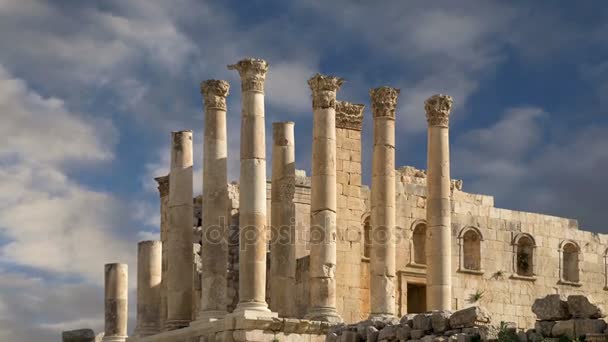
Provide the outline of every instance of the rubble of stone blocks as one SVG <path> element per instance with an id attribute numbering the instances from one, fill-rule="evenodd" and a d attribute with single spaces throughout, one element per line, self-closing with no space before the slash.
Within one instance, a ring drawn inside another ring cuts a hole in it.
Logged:
<path id="1" fill-rule="evenodd" d="M 608 342 L 608 325 L 604 319 L 605 315 L 603 308 L 597 305 L 593 304 L 589 298 L 583 295 L 574 295 L 568 296 L 566 300 L 558 294 L 553 294 L 536 300 L 533 305 L 532 310 L 537 317 L 535 328 L 527 331 L 528 342 L 537 342 L 550 339 L 567 338 L 572 340 L 585 338 L 586 341 L 601 342 Z"/>
<path id="2" fill-rule="evenodd" d="M 401 319 L 395 318 L 374 318 L 354 324 L 336 326 L 327 333 L 326 342 L 389 342 L 396 341 L 403 342 L 407 341 L 414 342 L 463 342 L 496 340 L 498 332 L 498 328 L 490 326 L 491 316 L 487 310 L 478 306 L 474 306 L 454 312 L 446 311 L 435 311 L 426 313 L 405 315 Z"/>
<path id="3" fill-rule="evenodd" d="M 96 335 L 92 329 L 84 328 L 80 329 L 65 331 L 62 332 L 62 342 L 101 342 L 104 335 L 105 334 L 101 333 Z"/>

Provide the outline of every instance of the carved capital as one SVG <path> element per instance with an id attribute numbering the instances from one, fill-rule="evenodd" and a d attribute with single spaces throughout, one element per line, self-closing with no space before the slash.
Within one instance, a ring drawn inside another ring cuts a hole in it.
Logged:
<path id="1" fill-rule="evenodd" d="M 371 98 L 372 112 L 374 118 L 379 117 L 388 117 L 394 119 L 395 117 L 396 108 L 398 95 L 400 94 L 400 89 L 390 87 L 386 86 L 381 87 L 372 89 L 369 92 Z"/>
<path id="2" fill-rule="evenodd" d="M 264 85 L 266 74 L 268 70 L 268 64 L 264 59 L 250 58 L 246 58 L 232 65 L 228 65 L 228 70 L 237 70 L 241 78 L 242 92 L 250 91 L 264 93 Z"/>
<path id="3" fill-rule="evenodd" d="M 308 83 L 312 91 L 313 103 L 313 109 L 335 108 L 336 104 L 336 93 L 344 82 L 342 78 L 326 75 L 322 75 L 318 73 L 308 80 Z"/>
<path id="4" fill-rule="evenodd" d="M 226 110 L 226 98 L 229 94 L 229 85 L 227 81 L 221 80 L 207 80 L 200 83 L 200 90 L 204 100 L 204 105 L 206 109 L 215 109 Z"/>
<path id="5" fill-rule="evenodd" d="M 363 118 L 364 106 L 363 104 L 354 104 L 349 102 L 343 101 L 336 101 L 336 128 L 340 128 L 361 131 Z"/>
<path id="6" fill-rule="evenodd" d="M 167 176 L 163 176 L 154 178 L 157 183 L 158 183 L 158 187 L 157 187 L 161 198 L 167 196 L 169 193 L 169 175 L 165 175 Z"/>
<path id="7" fill-rule="evenodd" d="M 449 117 L 453 102 L 453 98 L 450 96 L 441 94 L 437 94 L 432 96 L 425 101 L 425 108 L 427 120 L 429 126 L 449 127 Z"/>

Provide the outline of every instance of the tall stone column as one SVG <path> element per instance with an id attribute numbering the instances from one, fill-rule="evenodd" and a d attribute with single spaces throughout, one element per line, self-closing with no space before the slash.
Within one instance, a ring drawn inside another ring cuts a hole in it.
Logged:
<path id="1" fill-rule="evenodd" d="M 335 126 L 336 114 L 336 93 L 344 81 L 341 78 L 316 74 L 307 82 L 312 90 L 313 124 L 312 162 L 311 190 L 310 261 L 310 305 L 306 319 L 334 322 L 342 321 L 336 309 L 336 253 L 337 235 L 336 216 L 337 206 L 336 147 L 336 130 Z"/>
<path id="2" fill-rule="evenodd" d="M 204 100 L 205 113 L 202 206 L 202 219 L 201 274 L 201 304 L 197 319 L 207 321 L 221 318 L 226 314 L 227 294 L 227 274 L 228 248 L 226 230 L 228 221 L 227 202 L 228 198 L 227 187 L 227 152 L 226 97 L 229 93 L 229 83 L 222 80 L 208 80 L 201 83 L 201 90 Z"/>
<path id="3" fill-rule="evenodd" d="M 143 241 L 138 243 L 137 283 L 137 325 L 134 334 L 137 336 L 147 336 L 155 334 L 160 331 L 160 293 L 162 265 L 162 241 Z"/>
<path id="4" fill-rule="evenodd" d="M 167 240 L 168 222 L 169 179 L 169 174 L 165 176 L 157 177 L 154 179 L 157 181 L 160 198 L 160 236 L 162 247 L 161 281 L 160 298 L 160 329 L 162 330 L 167 317 L 167 254 L 168 256 L 167 248 L 168 244 Z"/>
<path id="5" fill-rule="evenodd" d="M 295 205 L 293 201 L 295 190 L 295 155 L 294 122 L 274 122 L 273 127 L 272 174 L 271 203 L 271 226 L 272 232 L 271 245 L 270 308 L 282 317 L 295 317 L 295 276 L 296 272 L 295 229 Z"/>
<path id="6" fill-rule="evenodd" d="M 268 65 L 266 61 L 260 59 L 248 58 L 227 67 L 231 70 L 237 70 L 240 74 L 242 85 L 241 141 L 240 152 L 240 207 L 239 220 L 240 224 L 239 255 L 239 300 L 235 312 L 244 314 L 249 311 L 255 311 L 258 316 L 262 313 L 270 313 L 265 297 L 266 291 L 266 221 L 267 217 L 266 194 L 265 128 L 264 107 L 264 83 Z"/>
<path id="7" fill-rule="evenodd" d="M 374 127 L 373 136 L 374 140 L 372 164 L 371 207 L 372 245 L 370 259 L 370 269 L 371 317 L 392 317 L 395 313 L 395 219 L 395 111 L 399 89 L 388 87 L 381 87 L 370 90 Z"/>
<path id="8" fill-rule="evenodd" d="M 167 318 L 163 330 L 173 330 L 188 326 L 192 316 L 193 266 L 193 249 L 192 240 L 193 218 L 193 169 L 192 131 L 172 132 L 171 164 L 168 217 L 169 221 L 167 255 Z"/>
<path id="9" fill-rule="evenodd" d="M 102 341 L 107 342 L 125 342 L 127 337 L 128 305 L 128 264 L 112 263 L 105 265 L 105 334 Z"/>
<path id="10" fill-rule="evenodd" d="M 450 96 L 438 94 L 428 98 L 425 102 L 425 110 L 428 123 L 427 190 L 427 241 L 426 248 L 427 270 L 427 288 L 426 292 L 427 304 L 427 310 L 450 310 L 452 301 L 451 294 L 451 260 L 452 256 L 451 249 L 451 206 L 449 142 L 449 116 L 453 101 Z"/>

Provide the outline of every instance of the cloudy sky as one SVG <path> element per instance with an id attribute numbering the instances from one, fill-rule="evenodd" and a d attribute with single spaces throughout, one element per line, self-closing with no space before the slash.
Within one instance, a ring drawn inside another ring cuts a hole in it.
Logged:
<path id="1" fill-rule="evenodd" d="M 267 133 L 273 120 L 295 120 L 298 168 L 310 170 L 311 100 L 306 81 L 316 71 L 338 75 L 347 79 L 337 97 L 346 100 L 369 104 L 368 89 L 386 84 L 401 88 L 397 118 L 397 164 L 426 167 L 426 142 L 423 100 L 439 91 L 455 97 L 451 128 L 453 178 L 464 179 L 464 190 L 496 196 L 496 206 L 576 218 L 586 230 L 608 233 L 605 192 L 608 187 L 608 114 L 608 9 L 603 1 L 568 2 L 446 1 L 269 1 L 125 0 L 86 1 L 0 0 L 0 341 L 55 341 L 62 330 L 89 326 L 99 332 L 103 326 L 102 282 L 104 262 L 128 262 L 134 287 L 136 241 L 158 237 L 158 197 L 153 177 L 167 173 L 170 130 L 194 129 L 196 153 L 195 193 L 200 191 L 203 116 L 198 82 L 212 78 L 229 80 L 233 88 L 229 98 L 230 176 L 236 179 L 238 167 L 240 92 L 238 74 L 225 66 L 247 56 L 265 58 L 270 65 L 266 89 Z M 367 108 L 364 126 L 364 172 L 369 175 L 371 155 L 371 118 Z"/>

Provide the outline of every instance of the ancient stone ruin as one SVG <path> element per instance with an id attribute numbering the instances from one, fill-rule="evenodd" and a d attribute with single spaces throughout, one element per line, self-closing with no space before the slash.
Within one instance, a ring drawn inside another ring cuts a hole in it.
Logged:
<path id="1" fill-rule="evenodd" d="M 428 121 L 427 170 L 395 166 L 395 123 L 399 89 L 384 86 L 370 90 L 373 130 L 363 132 L 364 106 L 336 99 L 344 81 L 339 77 L 316 74 L 308 81 L 312 95 L 312 138 L 300 143 L 311 144 L 312 175 L 296 169 L 294 122 L 273 122 L 271 180 L 266 179 L 266 124 L 264 114 L 264 83 L 269 67 L 265 60 L 248 58 L 228 67 L 241 76 L 241 132 L 228 132 L 226 122 L 229 82 L 218 80 L 202 81 L 201 90 L 204 102 L 204 155 L 202 196 L 193 199 L 192 130 L 171 133 L 171 166 L 169 175 L 156 178 L 160 191 L 161 241 L 139 243 L 137 273 L 137 326 L 127 338 L 127 293 L 126 264 L 106 264 L 105 317 L 105 341 L 333 341 L 468 341 L 475 338 L 494 339 L 502 331 L 510 331 L 523 341 L 563 335 L 574 337 L 600 330 L 603 314 L 583 298 L 590 296 L 603 306 L 608 303 L 608 236 L 579 230 L 576 220 L 496 208 L 493 197 L 465 192 L 462 181 L 450 179 L 449 126 L 453 99 L 446 95 L 432 95 L 420 107 Z M 241 135 L 239 182 L 227 183 L 228 138 Z M 362 134 L 373 135 L 372 165 L 361 164 Z M 362 168 L 371 170 L 371 189 L 361 183 Z M 535 303 L 536 299 L 550 294 L 570 296 L 567 302 L 553 297 Z"/>

